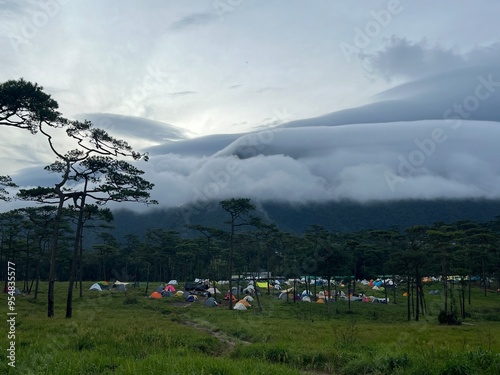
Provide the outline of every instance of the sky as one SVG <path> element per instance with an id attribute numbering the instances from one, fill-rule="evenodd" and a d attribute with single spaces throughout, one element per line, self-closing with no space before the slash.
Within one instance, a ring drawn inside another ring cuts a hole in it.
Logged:
<path id="1" fill-rule="evenodd" d="M 495 161 L 500 159 L 495 143 L 500 119 L 500 25 L 497 21 L 500 5 L 497 1 L 382 1 L 214 0 L 197 2 L 58 0 L 22 1 L 0 0 L 0 82 L 21 77 L 39 84 L 59 102 L 61 112 L 68 118 L 87 119 L 152 155 L 150 163 L 142 165 L 148 178 L 157 184 L 154 196 L 169 207 L 238 195 L 298 202 L 325 199 L 385 200 L 407 198 L 466 197 L 500 198 L 500 172 Z M 0 141 L 2 174 L 11 174 L 25 185 L 51 181 L 39 166 L 53 160 L 44 143 L 14 129 L 1 129 L 4 135 Z"/>

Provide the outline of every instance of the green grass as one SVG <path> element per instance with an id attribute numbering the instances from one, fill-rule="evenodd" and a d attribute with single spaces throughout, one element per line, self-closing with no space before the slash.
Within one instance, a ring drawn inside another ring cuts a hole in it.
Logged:
<path id="1" fill-rule="evenodd" d="M 437 314 L 441 305 L 441 296 L 426 296 L 429 313 L 418 322 L 406 322 L 406 300 L 398 293 L 398 305 L 368 304 L 353 301 L 350 312 L 346 301 L 325 305 L 310 303 L 281 301 L 274 296 L 261 296 L 263 312 L 258 314 L 256 300 L 249 311 L 230 311 L 225 308 L 207 309 L 199 302 L 186 305 L 180 298 L 154 300 L 145 298 L 143 290 L 137 289 L 126 292 L 85 292 L 85 299 L 74 298 L 74 318 L 65 320 L 65 296 L 67 284 L 59 282 L 56 286 L 56 316 L 50 320 L 46 316 L 46 289 L 35 302 L 32 296 L 18 296 L 16 302 L 16 369 L 7 366 L 6 350 L 8 346 L 6 321 L 0 333 L 0 374 L 316 374 L 326 373 L 339 374 L 500 374 L 500 295 L 492 292 L 485 298 L 480 290 L 474 288 L 472 306 L 468 306 L 470 317 L 461 326 L 442 326 L 437 324 Z M 7 296 L 0 295 L 0 308 L 7 314 Z M 383 293 L 365 289 L 368 293 L 383 298 Z"/>

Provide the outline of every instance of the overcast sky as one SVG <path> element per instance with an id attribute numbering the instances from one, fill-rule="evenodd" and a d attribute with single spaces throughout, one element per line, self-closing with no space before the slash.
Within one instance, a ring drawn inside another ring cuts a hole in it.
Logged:
<path id="1" fill-rule="evenodd" d="M 91 120 L 139 148 L 150 150 L 153 157 L 149 167 L 150 179 L 176 193 L 166 199 L 171 206 L 192 202 L 237 155 L 234 177 L 214 199 L 237 193 L 271 198 L 287 196 L 299 201 L 305 197 L 352 198 L 359 200 L 450 196 L 454 197 L 475 196 L 499 197 L 498 183 L 500 174 L 492 159 L 500 160 L 498 148 L 493 141 L 500 116 L 500 2 L 495 0 L 473 1 L 298 1 L 215 0 L 190 2 L 172 1 L 76 0 L 0 1 L 0 82 L 21 77 L 40 84 L 58 101 L 65 117 Z M 53 161 L 43 145 L 24 135 L 2 129 L 2 174 L 15 174 L 20 168 Z M 434 129 L 448 129 L 433 143 L 440 146 L 412 169 L 401 167 L 401 157 L 409 159 L 413 150 L 420 150 L 416 142 L 432 137 Z M 358 125 L 347 131 L 342 125 L 378 123 L 374 128 Z M 335 124 L 339 129 L 312 129 Z M 365 190 L 372 180 L 379 189 Z M 281 124 L 285 126 L 269 132 L 264 129 Z M 253 141 L 242 134 L 256 131 Z M 290 194 L 283 194 L 283 186 L 290 186 Z M 35 176 L 32 170 L 19 179 Z M 317 142 L 331 140 L 318 149 Z"/>

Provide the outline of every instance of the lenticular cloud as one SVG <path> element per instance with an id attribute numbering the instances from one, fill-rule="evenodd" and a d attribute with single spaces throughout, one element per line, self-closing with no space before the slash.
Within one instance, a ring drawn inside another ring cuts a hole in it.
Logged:
<path id="1" fill-rule="evenodd" d="M 500 198 L 500 152 L 497 143 L 500 138 L 500 124 L 495 122 L 448 120 L 429 120 L 423 121 L 370 124 L 355 124 L 331 127 L 282 128 L 243 135 L 212 154 L 201 157 L 190 155 L 190 143 L 186 141 L 186 154 L 182 149 L 182 143 L 176 145 L 176 153 L 156 154 L 144 168 L 159 189 L 154 193 L 163 205 L 173 207 L 186 204 L 196 204 L 233 197 L 248 197 L 253 199 L 292 202 L 327 201 L 348 199 L 361 202 L 406 199 L 461 198 Z M 221 145 L 216 136 L 205 140 Z M 204 149 L 217 148 L 207 144 Z"/>

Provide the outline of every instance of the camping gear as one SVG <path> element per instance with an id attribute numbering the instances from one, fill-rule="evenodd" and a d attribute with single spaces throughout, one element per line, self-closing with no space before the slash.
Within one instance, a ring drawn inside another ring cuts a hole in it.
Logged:
<path id="1" fill-rule="evenodd" d="M 157 286 L 159 287 L 155 288 L 155 291 L 159 293 L 162 293 L 164 289 L 162 286 Z"/>
<path id="2" fill-rule="evenodd" d="M 309 296 L 306 296 L 302 297 L 302 302 L 311 302 L 311 298 Z"/>
<path id="3" fill-rule="evenodd" d="M 168 285 L 178 285 L 178 284 L 177 280 L 170 280 L 168 283 Z"/>
<path id="4" fill-rule="evenodd" d="M 228 291 L 224 299 L 227 300 L 231 299 L 230 298 L 230 294 L 229 291 Z M 232 300 L 235 301 L 237 300 L 234 294 L 232 294 Z"/>
<path id="5" fill-rule="evenodd" d="M 269 282 L 256 282 L 256 286 L 262 289 L 267 289 L 269 284 L 267 283 Z"/>
<path id="6" fill-rule="evenodd" d="M 210 287 L 212 288 L 208 288 L 207 291 L 208 292 L 212 294 L 221 294 L 221 292 L 216 288 Z"/>
<path id="7" fill-rule="evenodd" d="M 233 308 L 234 310 L 238 310 L 242 311 L 243 310 L 247 310 L 247 307 L 243 304 L 239 302 L 235 304 Z"/>
<path id="8" fill-rule="evenodd" d="M 211 297 L 209 298 L 205 301 L 204 302 L 204 306 L 207 307 L 217 307 L 218 304 L 214 298 Z"/>
<path id="9" fill-rule="evenodd" d="M 167 285 L 164 289 L 164 291 L 169 292 L 174 292 L 176 291 L 175 287 L 169 284 L 170 285 Z"/>
<path id="10" fill-rule="evenodd" d="M 165 290 L 162 294 L 163 297 L 173 297 L 174 295 L 174 293 L 170 291 L 166 291 L 165 293 Z"/>
<path id="11" fill-rule="evenodd" d="M 207 287 L 203 284 L 198 282 L 186 282 L 185 287 L 184 289 L 187 291 L 206 291 Z"/>
<path id="12" fill-rule="evenodd" d="M 150 298 L 157 299 L 161 299 L 162 297 L 162 295 L 158 292 L 154 291 L 149 297 Z"/>
<path id="13" fill-rule="evenodd" d="M 95 283 L 88 289 L 91 291 L 102 291 L 102 290 L 101 286 L 97 283 Z"/>
<path id="14" fill-rule="evenodd" d="M 108 290 L 109 288 L 109 283 L 106 281 L 100 281 L 96 283 L 101 287 L 101 290 Z"/>
<path id="15" fill-rule="evenodd" d="M 186 298 L 186 302 L 194 302 L 199 298 L 195 295 L 190 295 Z"/>
<path id="16" fill-rule="evenodd" d="M 183 297 L 184 293 L 183 291 L 177 291 L 175 294 L 176 297 Z"/>
<path id="17" fill-rule="evenodd" d="M 240 303 L 244 305 L 246 307 L 251 307 L 251 304 L 247 301 L 244 299 L 242 299 L 237 302 Z"/>

